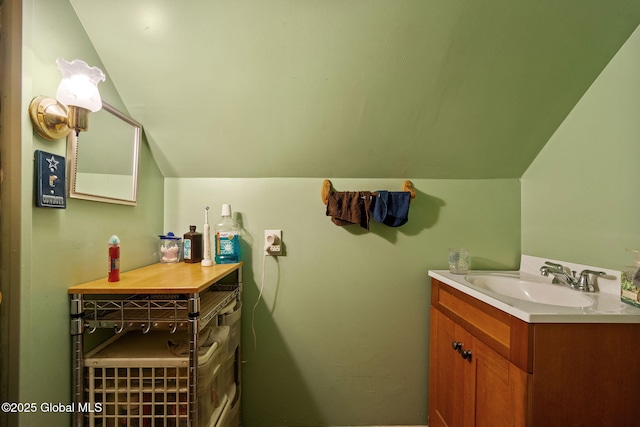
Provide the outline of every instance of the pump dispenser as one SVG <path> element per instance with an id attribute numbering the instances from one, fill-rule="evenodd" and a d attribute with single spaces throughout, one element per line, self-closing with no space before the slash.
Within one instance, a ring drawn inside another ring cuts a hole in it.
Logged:
<path id="1" fill-rule="evenodd" d="M 231 217 L 231 206 L 228 204 L 223 204 L 220 219 L 214 228 L 215 234 L 215 260 L 217 264 L 237 263 L 240 259 L 240 246 L 239 227 L 236 221 Z"/>

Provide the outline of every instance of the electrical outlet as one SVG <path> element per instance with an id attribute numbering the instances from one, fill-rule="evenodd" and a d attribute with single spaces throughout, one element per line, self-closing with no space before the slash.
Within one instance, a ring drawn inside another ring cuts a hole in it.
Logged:
<path id="1" fill-rule="evenodd" d="M 265 254 L 273 256 L 278 256 L 282 255 L 282 230 L 265 230 L 264 248 Z"/>

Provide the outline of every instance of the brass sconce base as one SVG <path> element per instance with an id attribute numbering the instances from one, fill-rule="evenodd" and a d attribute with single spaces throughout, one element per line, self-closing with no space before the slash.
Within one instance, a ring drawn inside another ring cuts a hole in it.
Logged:
<path id="1" fill-rule="evenodd" d="M 31 101 L 29 108 L 29 112 L 34 129 L 38 135 L 47 140 L 54 140 L 66 137 L 71 129 L 78 131 L 86 131 L 88 127 L 88 120 L 89 110 L 80 107 L 70 106 L 65 106 L 54 99 L 43 96 L 38 96 Z"/>
<path id="2" fill-rule="evenodd" d="M 31 101 L 29 108 L 29 112 L 34 129 L 38 135 L 47 140 L 55 140 L 65 137 L 69 132 L 68 120 L 67 116 L 68 112 L 67 107 L 59 103 L 55 99 L 42 96 L 38 96 Z"/>

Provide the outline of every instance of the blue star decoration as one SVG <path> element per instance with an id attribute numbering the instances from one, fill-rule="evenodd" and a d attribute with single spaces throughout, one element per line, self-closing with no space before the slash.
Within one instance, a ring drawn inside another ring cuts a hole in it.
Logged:
<path id="1" fill-rule="evenodd" d="M 60 161 L 57 161 L 53 155 L 52 155 L 50 159 L 46 159 L 46 160 L 49 164 L 49 169 L 50 167 L 51 171 L 57 170 L 57 169 L 59 162 Z"/>

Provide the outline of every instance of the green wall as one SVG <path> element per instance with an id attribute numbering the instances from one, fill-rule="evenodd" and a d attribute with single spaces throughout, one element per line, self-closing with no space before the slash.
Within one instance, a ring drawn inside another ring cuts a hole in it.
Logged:
<path id="1" fill-rule="evenodd" d="M 471 248 L 473 269 L 517 269 L 520 252 L 619 269 L 627 260 L 625 247 L 639 247 L 638 199 L 633 185 L 639 181 L 640 89 L 640 34 L 637 30 L 563 123 L 521 180 L 412 180 L 419 193 L 412 203 L 409 224 L 395 230 L 373 223 L 369 233 L 356 227 L 340 228 L 331 223 L 320 200 L 321 178 L 177 178 L 163 179 L 145 141 L 141 155 L 140 204 L 138 208 L 69 199 L 67 210 L 33 208 L 33 151 L 39 149 L 64 155 L 65 141 L 46 142 L 33 135 L 26 110 L 31 98 L 41 94 L 54 95 L 60 77 L 55 65 L 56 57 L 81 58 L 100 67 L 100 60 L 66 0 L 28 0 L 24 2 L 23 63 L 23 134 L 22 261 L 20 291 L 19 400 L 25 402 L 70 402 L 70 347 L 67 287 L 105 275 L 105 241 L 114 233 L 122 237 L 123 271 L 155 262 L 156 235 L 170 230 L 182 235 L 192 223 L 202 230 L 203 207 L 209 204 L 211 223 L 217 219 L 221 203 L 231 203 L 243 226 L 243 257 L 245 264 L 243 335 L 243 410 L 245 426 L 424 424 L 426 420 L 428 344 L 428 269 L 446 268 L 446 249 L 454 244 Z M 400 189 L 401 180 L 331 178 L 337 190 Z M 11 426 L 69 425 L 68 415 L 36 413 L 9 419 Z M 262 255 L 264 229 L 282 229 L 286 255 L 276 259 Z M 124 111 L 124 105 L 111 81 L 100 86 L 104 99 Z"/>
<path id="2" fill-rule="evenodd" d="M 169 178 L 165 180 L 165 231 L 183 235 L 192 224 L 202 231 L 204 206 L 210 205 L 210 223 L 216 223 L 222 203 L 230 203 L 243 228 L 244 291 L 243 330 L 243 425 L 250 427 L 283 426 L 396 425 L 426 424 L 427 394 L 429 286 L 428 270 L 447 268 L 447 247 L 454 245 L 468 246 L 472 255 L 472 268 L 513 269 L 518 268 L 520 243 L 520 184 L 517 179 L 491 180 L 412 180 L 419 193 L 411 205 L 409 222 L 400 228 L 389 228 L 373 222 L 369 233 L 356 226 L 336 227 L 327 216 L 320 198 L 322 179 L 302 178 L 225 179 Z M 331 178 L 337 190 L 400 190 L 403 180 Z M 287 256 L 263 259 L 264 229 L 281 229 Z M 264 286 L 262 297 L 258 300 L 264 262 Z M 252 325 L 256 333 L 256 348 L 252 334 Z"/>
<path id="3" fill-rule="evenodd" d="M 520 243 L 520 185 L 517 179 L 493 180 L 413 180 L 419 194 L 412 204 L 409 224 L 396 230 L 373 224 L 370 232 L 333 226 L 320 200 L 321 179 L 163 179 L 145 141 L 141 155 L 140 199 L 138 208 L 69 199 L 66 211 L 33 207 L 33 150 L 40 149 L 64 156 L 65 140 L 46 142 L 33 134 L 26 110 L 31 99 L 39 94 L 54 95 L 60 77 L 54 61 L 59 57 L 78 58 L 101 67 L 101 62 L 66 0 L 29 0 L 24 2 L 23 63 L 23 117 L 22 278 L 16 285 L 21 293 L 20 306 L 19 373 L 18 401 L 33 402 L 70 402 L 71 363 L 67 287 L 105 275 L 106 241 L 111 234 L 118 234 L 122 241 L 122 270 L 127 270 L 156 261 L 156 235 L 169 230 L 183 234 L 191 223 L 202 227 L 203 206 L 211 205 L 211 222 L 215 221 L 222 203 L 230 202 L 242 219 L 245 268 L 244 363 L 243 408 L 246 426 L 284 425 L 424 424 L 426 419 L 429 290 L 427 272 L 431 268 L 445 268 L 447 246 L 464 245 L 471 249 L 473 268 L 517 268 Z M 265 260 L 264 293 L 254 310 L 261 281 L 263 231 L 267 228 L 283 229 L 286 257 Z M 69 415 L 37 413 L 8 417 L 9 426 L 69 425 Z M 337 189 L 400 189 L 401 180 L 358 180 L 333 178 Z M 109 80 L 100 87 L 104 100 L 126 111 L 114 85 Z M 253 347 L 252 322 L 257 334 L 257 348 Z"/>
<path id="4" fill-rule="evenodd" d="M 356 227 L 340 228 L 331 223 L 320 200 L 321 178 L 245 178 L 225 179 L 172 178 L 163 180 L 145 139 L 141 155 L 140 202 L 137 208 L 69 199 L 66 211 L 33 207 L 33 153 L 37 148 L 64 156 L 65 140 L 46 142 L 33 134 L 26 107 L 35 95 L 54 95 L 60 76 L 54 60 L 80 58 L 100 67 L 101 62 L 67 0 L 24 0 L 22 163 L 23 175 L 21 247 L 22 271 L 20 282 L 12 284 L 21 294 L 19 333 L 19 401 L 69 403 L 71 374 L 67 287 L 105 275 L 106 241 L 114 233 L 121 237 L 123 271 L 155 262 L 156 235 L 170 230 L 182 235 L 192 223 L 202 230 L 203 207 L 211 205 L 210 220 L 215 223 L 222 203 L 231 203 L 243 226 L 243 257 L 245 264 L 243 336 L 243 412 L 246 427 L 285 425 L 358 425 L 424 424 L 426 420 L 429 291 L 427 270 L 446 268 L 446 248 L 455 245 L 470 247 L 473 269 L 517 269 L 520 252 L 617 269 L 627 262 L 626 247 L 640 248 L 639 201 L 633 184 L 639 182 L 640 134 L 640 31 L 636 31 L 566 119 L 520 180 L 412 180 L 419 193 L 412 203 L 409 223 L 395 230 L 373 223 L 369 233 Z M 331 178 L 337 190 L 400 189 L 401 180 Z M 69 425 L 68 415 L 36 413 L 8 419 L 11 426 Z M 262 258 L 264 229 L 282 229 L 286 256 Z M 104 99 L 125 112 L 124 103 L 109 80 L 100 86 Z"/>
<path id="5" fill-rule="evenodd" d="M 522 253 L 548 257 L 615 269 L 619 269 L 632 259 L 624 248 L 640 249 L 640 198 L 637 193 L 640 180 L 640 77 L 640 26 L 615 56 L 556 132 L 522 178 Z"/>
<path id="6" fill-rule="evenodd" d="M 67 403 L 71 402 L 71 360 L 69 327 L 69 305 L 67 291 L 68 286 L 106 276 L 107 240 L 111 234 L 118 234 L 122 242 L 122 269 L 127 270 L 154 262 L 157 236 L 162 231 L 163 211 L 163 179 L 155 163 L 145 139 L 141 152 L 140 167 L 139 206 L 131 207 L 68 199 L 66 210 L 35 208 L 33 190 L 34 150 L 38 149 L 65 156 L 66 139 L 48 142 L 34 135 L 27 111 L 29 103 L 36 95 L 54 96 L 61 76 L 55 63 L 56 58 L 82 59 L 93 65 L 102 66 L 67 0 L 29 0 L 23 2 L 23 62 L 22 185 L 22 276 L 20 282 L 11 284 L 20 291 L 20 325 L 10 325 L 20 328 L 19 351 L 19 402 L 40 402 Z M 9 426 L 70 426 L 70 417 L 65 414 L 38 413 L 9 417 Z M 108 80 L 100 86 L 103 99 L 125 112 L 122 101 L 112 83 Z"/>

